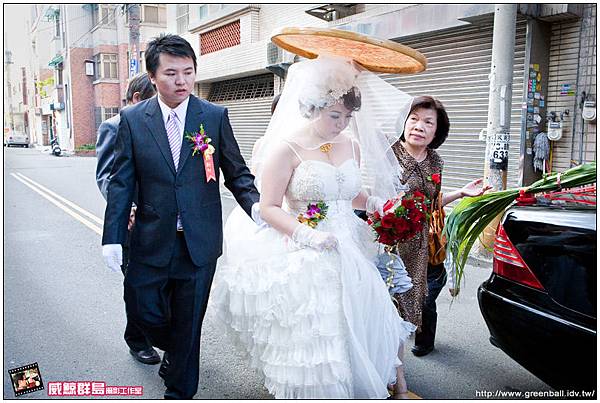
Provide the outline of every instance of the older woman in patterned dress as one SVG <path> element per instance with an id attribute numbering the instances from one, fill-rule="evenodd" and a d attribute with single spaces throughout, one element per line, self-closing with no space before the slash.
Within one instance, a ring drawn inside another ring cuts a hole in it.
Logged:
<path id="1" fill-rule="evenodd" d="M 420 96 L 414 98 L 409 115 L 404 125 L 403 133 L 398 142 L 393 145 L 393 149 L 403 170 L 402 182 L 409 186 L 409 191 L 420 191 L 430 200 L 436 200 L 440 192 L 443 161 L 435 150 L 445 142 L 449 131 L 449 118 L 441 102 L 429 96 Z M 413 282 L 413 288 L 406 293 L 394 295 L 401 316 L 407 320 L 418 326 L 413 353 L 418 356 L 428 354 L 433 348 L 437 316 L 435 304 L 435 300 L 446 280 L 443 265 L 430 267 L 428 276 L 428 229 L 426 225 L 422 231 L 409 241 L 398 244 L 398 252 L 405 264 L 407 271 Z M 442 206 L 465 196 L 478 196 L 488 189 L 481 186 L 482 178 L 469 183 L 462 188 L 442 195 Z M 456 296 L 457 290 L 450 289 L 451 294 Z M 424 310 L 428 313 L 423 315 Z"/>

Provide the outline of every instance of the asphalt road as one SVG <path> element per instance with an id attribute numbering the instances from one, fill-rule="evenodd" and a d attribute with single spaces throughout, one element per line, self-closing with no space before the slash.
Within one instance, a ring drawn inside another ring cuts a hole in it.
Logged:
<path id="1" fill-rule="evenodd" d="M 122 292 L 122 275 L 107 270 L 102 263 L 99 231 L 102 225 L 80 211 L 77 215 L 92 224 L 87 226 L 28 186 L 38 189 L 40 185 L 101 219 L 106 205 L 96 186 L 94 176 L 96 159 L 88 157 L 55 157 L 36 149 L 4 148 L 4 398 L 15 398 L 7 370 L 34 362 L 38 362 L 44 383 L 56 381 L 101 381 L 114 386 L 143 386 L 143 398 L 161 399 L 165 390 L 157 374 L 158 366 L 143 365 L 132 359 L 122 338 L 125 320 Z M 424 358 L 413 357 L 407 345 L 405 361 L 409 389 L 424 399 L 472 399 L 481 397 L 477 391 L 545 391 L 551 389 L 488 342 L 489 333 L 479 311 L 475 288 L 490 275 L 491 268 L 484 263 L 483 267 L 467 266 L 465 285 L 460 296 L 453 301 L 445 289 L 438 300 L 438 334 L 435 351 Z M 201 351 L 201 379 L 196 399 L 256 399 L 271 398 L 256 374 L 215 327 L 213 314 L 209 306 L 204 324 Z M 225 191 L 223 199 L 224 215 L 228 215 L 235 203 Z M 48 398 L 48 388 L 18 398 Z"/>

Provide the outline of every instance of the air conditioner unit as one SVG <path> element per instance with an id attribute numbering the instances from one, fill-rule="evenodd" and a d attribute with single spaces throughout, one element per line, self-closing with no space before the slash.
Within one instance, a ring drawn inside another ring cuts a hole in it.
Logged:
<path id="1" fill-rule="evenodd" d="M 267 58 L 266 69 L 270 71 L 274 74 L 280 77 L 284 78 L 288 68 L 294 61 L 295 54 L 284 50 L 280 48 L 276 45 L 271 42 L 267 43 Z"/>

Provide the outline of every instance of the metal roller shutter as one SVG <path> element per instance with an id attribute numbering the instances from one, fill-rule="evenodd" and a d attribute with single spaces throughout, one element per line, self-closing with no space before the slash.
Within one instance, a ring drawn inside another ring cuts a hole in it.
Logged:
<path id="1" fill-rule="evenodd" d="M 461 187 L 469 181 L 483 176 L 484 168 L 485 141 L 478 140 L 480 131 L 487 126 L 487 118 L 489 95 L 489 77 L 491 66 L 493 31 L 493 21 L 462 28 L 400 40 L 404 44 L 418 50 L 427 57 L 428 67 L 425 72 L 406 76 L 383 74 L 383 78 L 395 86 L 412 95 L 430 95 L 440 100 L 445 106 L 449 116 L 451 125 L 450 133 L 446 142 L 437 150 L 445 162 L 443 177 L 443 187 L 447 190 Z M 517 21 L 513 82 L 511 125 L 511 138 L 509 148 L 508 187 L 518 186 L 519 174 L 521 107 L 523 100 L 523 84 L 526 28 L 525 21 Z"/>
<path id="2" fill-rule="evenodd" d="M 207 100 L 228 108 L 229 119 L 235 136 L 243 156 L 247 163 L 250 163 L 253 146 L 257 139 L 264 135 L 270 119 L 270 109 L 274 94 L 274 83 L 273 74 L 264 74 L 256 76 L 248 77 L 212 83 Z"/>
<path id="3" fill-rule="evenodd" d="M 227 108 L 231 125 L 242 154 L 246 162 L 250 163 L 251 159 L 252 149 L 257 139 L 263 136 L 270 120 L 270 109 L 273 96 L 266 98 L 261 98 L 246 100 L 219 102 L 217 103 Z"/>

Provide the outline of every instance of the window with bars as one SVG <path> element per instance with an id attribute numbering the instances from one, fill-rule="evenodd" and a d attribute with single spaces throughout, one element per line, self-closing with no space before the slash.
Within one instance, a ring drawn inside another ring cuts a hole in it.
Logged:
<path id="1" fill-rule="evenodd" d="M 270 97 L 274 96 L 274 81 L 272 73 L 262 75 L 244 78 L 223 81 L 212 83 L 207 100 L 211 102 L 221 102 L 226 101 L 259 98 Z"/>
<path id="2" fill-rule="evenodd" d="M 57 11 L 55 15 L 55 37 L 59 37 L 61 36 L 60 21 L 60 13 L 57 9 Z"/>
<path id="3" fill-rule="evenodd" d="M 118 55 L 116 54 L 101 53 L 94 56 L 96 67 L 95 72 L 96 74 L 95 79 L 101 79 L 99 78 L 110 79 L 118 79 Z"/>
<path id="4" fill-rule="evenodd" d="M 147 24 L 151 24 L 162 25 L 166 24 L 166 5 L 162 4 L 145 4 L 142 8 L 141 22 Z"/>
<path id="5" fill-rule="evenodd" d="M 94 27 L 100 25 L 107 25 L 111 26 L 114 25 L 115 18 L 115 14 L 113 12 L 112 6 L 108 4 L 94 4 L 92 7 L 92 24 Z"/>
<path id="6" fill-rule="evenodd" d="M 199 19 L 201 20 L 207 17 L 208 17 L 209 13 L 208 6 L 207 4 L 202 4 L 204 5 L 200 5 L 198 9 Z"/>
<path id="7" fill-rule="evenodd" d="M 176 9 L 176 19 L 177 33 L 180 34 L 188 32 L 189 18 L 189 4 L 177 4 Z"/>
<path id="8" fill-rule="evenodd" d="M 119 112 L 119 107 L 104 107 L 102 108 L 103 112 L 102 117 L 103 121 L 108 119 L 118 114 Z"/>

